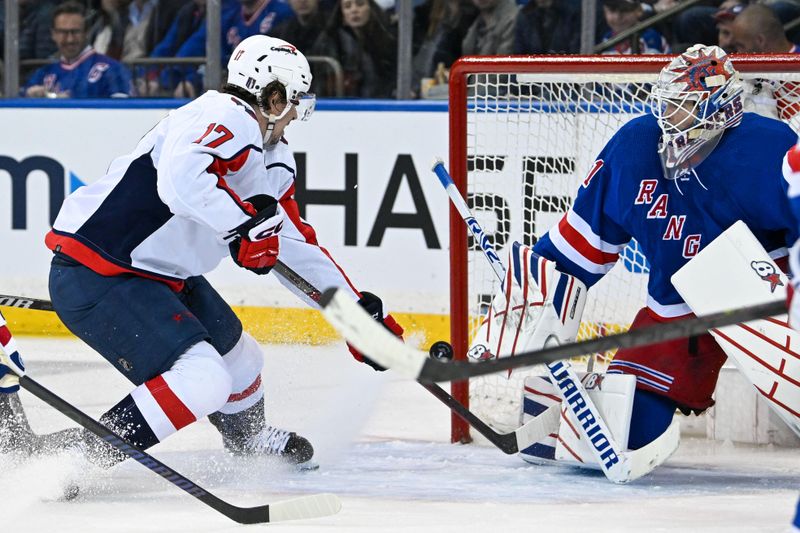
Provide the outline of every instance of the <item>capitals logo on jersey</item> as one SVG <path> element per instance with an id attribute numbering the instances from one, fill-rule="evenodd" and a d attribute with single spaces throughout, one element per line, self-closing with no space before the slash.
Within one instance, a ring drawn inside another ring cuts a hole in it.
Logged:
<path id="1" fill-rule="evenodd" d="M 784 285 L 776 268 L 773 264 L 765 261 L 752 261 L 750 266 L 761 279 L 770 283 L 770 290 L 773 294 L 777 286 L 782 286 Z"/>

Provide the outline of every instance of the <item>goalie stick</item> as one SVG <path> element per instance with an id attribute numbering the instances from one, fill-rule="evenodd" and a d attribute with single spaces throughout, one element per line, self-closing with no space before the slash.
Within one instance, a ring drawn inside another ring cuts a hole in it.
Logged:
<path id="1" fill-rule="evenodd" d="M 496 431 L 453 397 L 437 384 L 420 382 L 422 386 L 499 449 L 507 454 L 514 454 L 527 448 L 552 433 L 557 427 L 559 412 L 557 408 L 550 408 L 522 426 L 509 433 L 500 433 Z M 276 273 L 285 279 L 315 302 L 320 303 L 322 293 L 295 271 L 280 261 L 273 267 Z M 54 311 L 52 303 L 47 300 L 9 295 L 0 295 L 0 306 L 6 306 L 45 311 Z"/>
<path id="2" fill-rule="evenodd" d="M 545 366 L 552 382 L 557 388 L 563 400 L 561 403 L 572 416 L 580 434 L 588 443 L 592 454 L 609 480 L 618 483 L 624 483 L 635 479 L 631 458 L 616 441 L 599 410 L 568 362 L 555 362 Z M 441 159 L 437 159 L 432 167 L 471 233 L 478 241 L 485 257 L 493 269 L 501 285 L 505 282 L 507 272 L 494 247 L 484 233 L 481 226 L 473 216 L 465 200 L 454 184 Z M 650 470 L 640 469 L 642 475 Z M 547 313 L 548 308 L 541 311 Z"/>

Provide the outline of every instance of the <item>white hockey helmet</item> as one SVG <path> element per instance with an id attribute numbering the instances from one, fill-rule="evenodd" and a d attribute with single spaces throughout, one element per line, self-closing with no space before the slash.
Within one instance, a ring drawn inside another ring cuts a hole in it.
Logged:
<path id="1" fill-rule="evenodd" d="M 659 149 L 667 178 L 678 177 L 699 165 L 715 148 L 724 130 L 739 125 L 743 117 L 742 86 L 739 76 L 727 54 L 719 46 L 706 46 L 697 44 L 691 47 L 684 53 L 672 60 L 669 65 L 662 69 L 656 82 L 652 87 L 651 100 L 653 111 L 662 132 L 661 144 Z"/>
<path id="2" fill-rule="evenodd" d="M 241 88 L 255 96 L 263 114 L 272 122 L 286 114 L 292 106 L 297 107 L 299 120 L 307 120 L 315 108 L 315 96 L 309 92 L 312 76 L 307 58 L 296 47 L 283 40 L 263 35 L 256 35 L 244 39 L 234 50 L 229 60 L 227 83 Z M 272 82 L 277 80 L 285 87 L 288 106 L 279 117 L 271 116 L 266 112 L 269 106 L 262 98 L 262 90 Z"/>

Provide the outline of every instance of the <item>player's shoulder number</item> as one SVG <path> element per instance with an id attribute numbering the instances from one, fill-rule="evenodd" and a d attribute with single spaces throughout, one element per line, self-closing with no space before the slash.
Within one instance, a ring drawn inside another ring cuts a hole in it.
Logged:
<path id="1" fill-rule="evenodd" d="M 219 136 L 215 136 L 206 143 L 204 145 L 210 148 L 216 148 L 234 138 L 234 135 L 228 128 L 221 124 L 211 123 L 200 137 L 192 142 L 196 144 L 201 144 L 207 137 L 213 133 L 219 134 Z"/>
<path id="2" fill-rule="evenodd" d="M 588 187 L 591 181 L 604 165 L 604 161 L 601 159 L 597 159 L 594 163 L 592 167 L 589 171 L 587 175 L 583 180 L 582 185 L 584 188 Z"/>

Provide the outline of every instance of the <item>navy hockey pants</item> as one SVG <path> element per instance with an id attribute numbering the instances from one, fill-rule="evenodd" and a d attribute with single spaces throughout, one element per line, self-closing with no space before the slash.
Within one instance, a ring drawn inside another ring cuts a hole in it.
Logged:
<path id="1" fill-rule="evenodd" d="M 56 254 L 51 264 L 49 285 L 52 302 L 59 317 L 69 330 L 98 352 L 136 386 L 168 370 L 181 354 L 198 342 L 206 340 L 222 355 L 231 350 L 242 334 L 242 324 L 230 307 L 202 276 L 187 279 L 183 290 L 177 293 L 161 282 L 132 275 L 103 276 L 61 254 Z"/>

